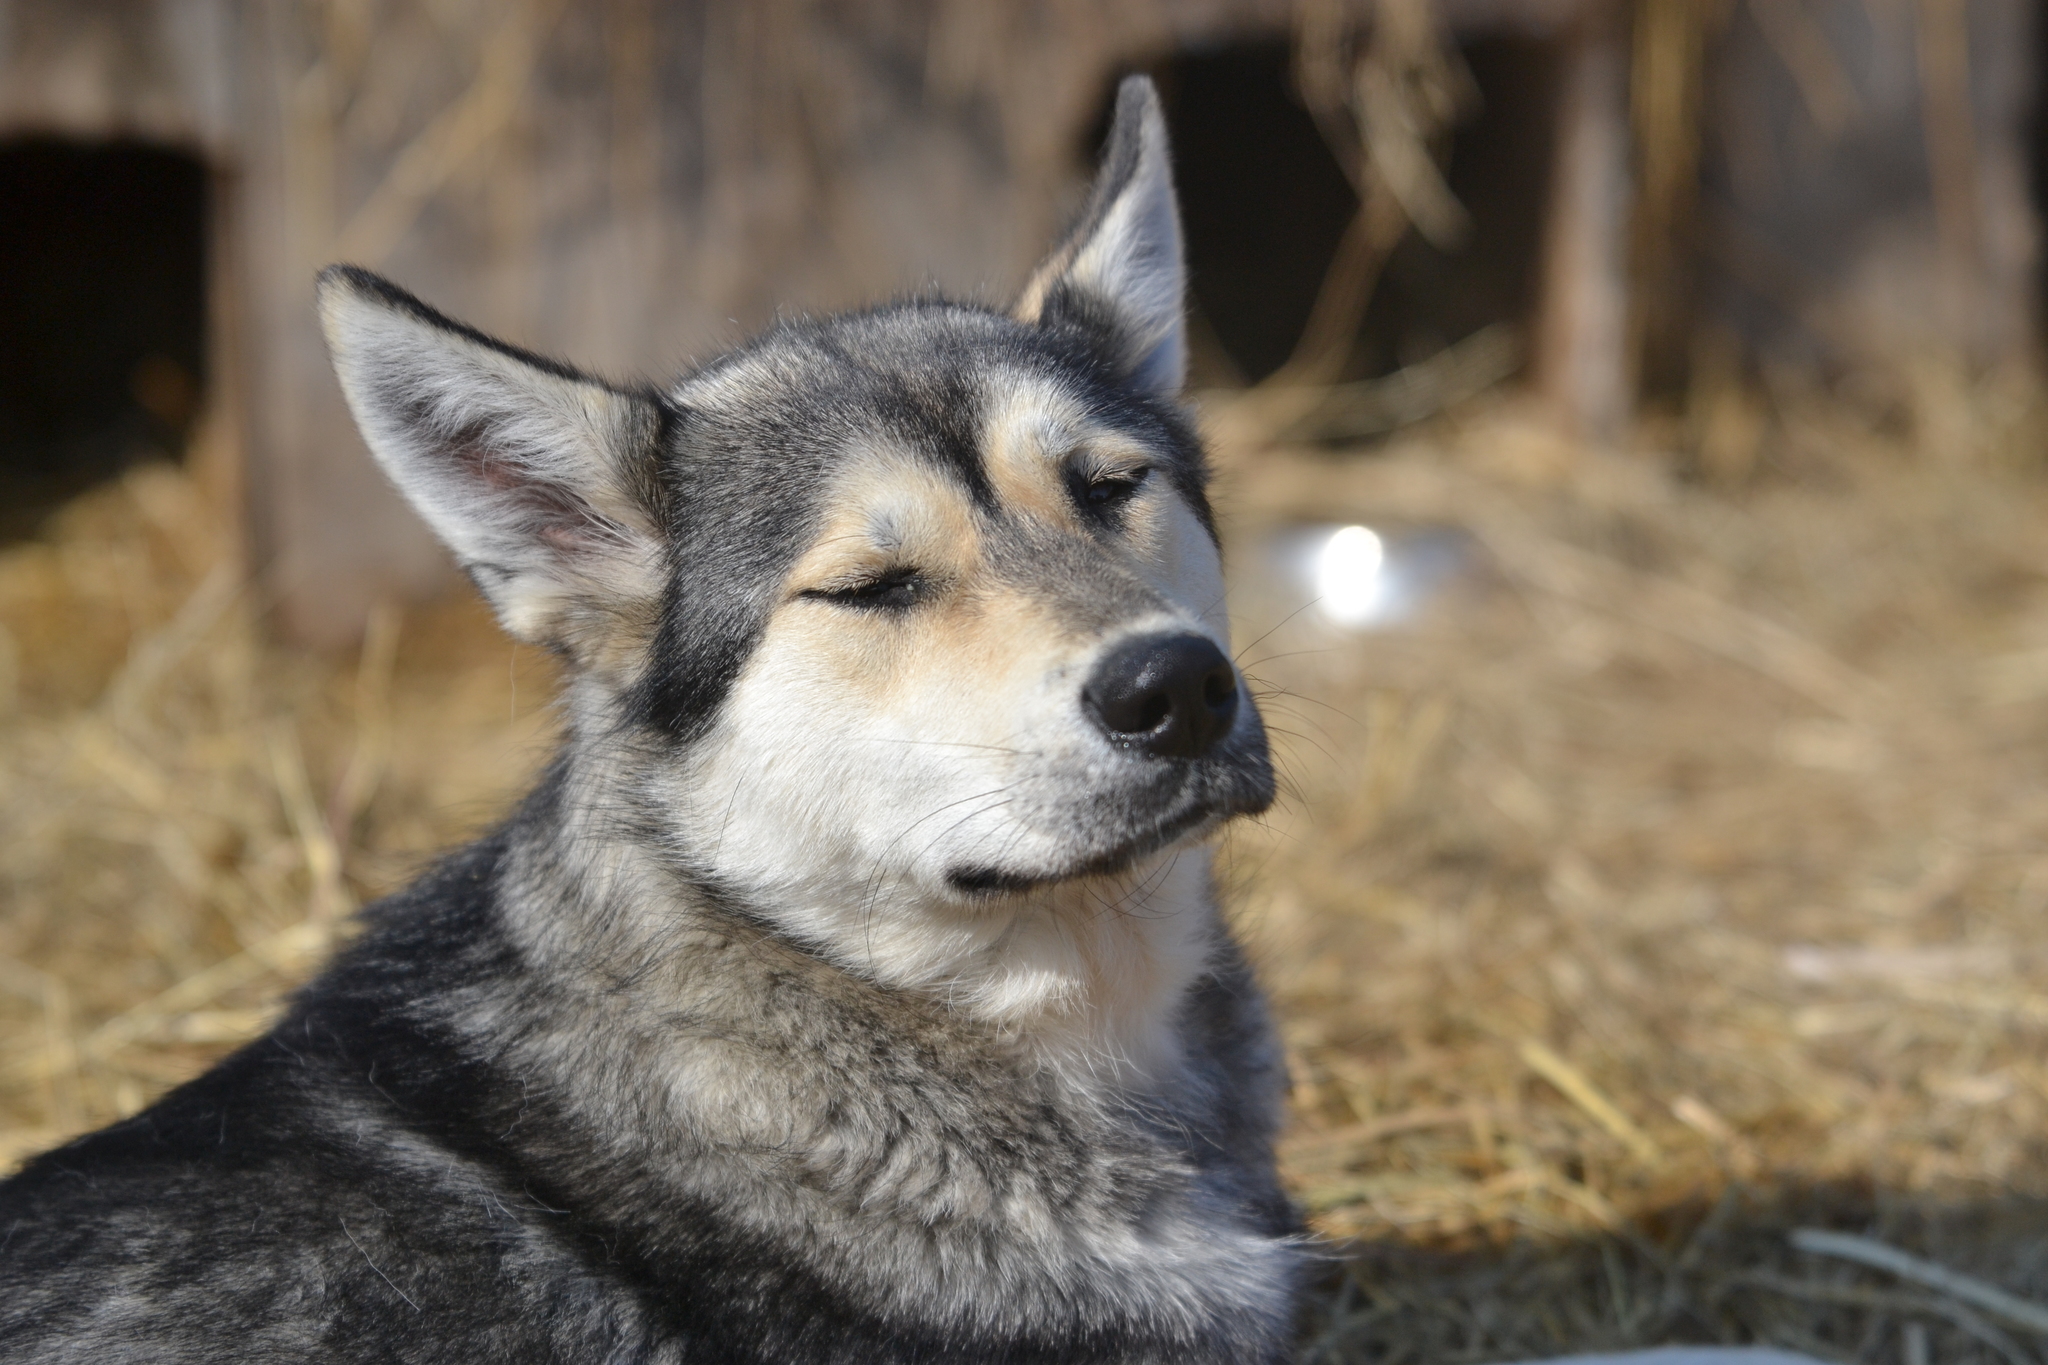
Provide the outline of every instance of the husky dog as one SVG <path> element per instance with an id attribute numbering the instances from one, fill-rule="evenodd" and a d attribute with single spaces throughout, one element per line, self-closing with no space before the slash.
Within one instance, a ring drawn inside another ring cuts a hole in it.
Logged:
<path id="1" fill-rule="evenodd" d="M 1148 82 L 1121 87 L 1106 162 L 1079 224 L 1008 311 L 922 300 L 779 327 L 664 389 L 616 387 L 479 335 L 357 268 L 322 275 L 319 310 L 348 401 L 372 453 L 456 555 L 507 629 L 565 661 L 564 745 L 537 789 L 499 829 L 364 914 L 365 929 L 265 1037 L 133 1118 L 41 1157 L 0 1189 L 0 1360 L 23 1361 L 816 1362 L 1273 1362 L 1285 1358 L 1305 1249 L 1270 1153 L 1283 1070 L 1259 994 L 1215 907 L 1203 837 L 1273 796 L 1262 724 L 1227 654 L 1222 580 L 1200 446 L 1181 407 L 1183 265 L 1165 129 Z"/>

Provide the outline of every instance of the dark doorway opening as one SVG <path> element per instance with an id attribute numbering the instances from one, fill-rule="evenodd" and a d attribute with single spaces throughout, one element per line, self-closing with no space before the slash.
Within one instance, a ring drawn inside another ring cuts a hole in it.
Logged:
<path id="1" fill-rule="evenodd" d="M 1554 152 L 1561 51 L 1557 43 L 1520 37 L 1485 37 L 1462 45 L 1461 54 L 1479 94 L 1475 114 L 1455 131 L 1444 179 L 1470 217 L 1470 233 L 1456 248 L 1438 249 L 1411 231 L 1390 257 L 1366 316 L 1353 368 L 1361 375 L 1381 375 L 1424 359 L 1496 323 L 1525 329 L 1535 312 Z"/>
<path id="2" fill-rule="evenodd" d="M 1176 171 L 1189 253 L 1196 384 L 1257 381 L 1284 364 L 1298 341 L 1341 237 L 1358 204 L 1352 185 L 1293 88 L 1289 45 L 1278 39 L 1235 44 L 1181 54 L 1153 68 L 1174 136 Z M 1524 327 L 1534 310 L 1553 143 L 1558 66 L 1556 43 L 1531 38 L 1486 36 L 1460 45 L 1479 95 L 1476 114 L 1455 133 L 1445 178 L 1473 220 L 1468 238 L 1457 249 L 1439 250 L 1411 233 L 1387 262 L 1366 313 L 1347 378 L 1369 378 L 1393 372 L 1499 322 Z M 1089 133 L 1091 158 L 1106 131 L 1107 99 L 1103 121 Z"/>
<path id="3" fill-rule="evenodd" d="M 207 175 L 193 155 L 155 145 L 129 141 L 85 142 L 35 136 L 0 142 L 0 540 L 27 535 L 58 502 L 144 457 L 181 454 L 205 384 Z"/>
<path id="4" fill-rule="evenodd" d="M 1235 45 L 1181 55 L 1155 71 L 1173 138 L 1176 175 L 1188 251 L 1195 332 L 1196 382 L 1264 378 L 1287 359 L 1301 333 L 1337 245 L 1357 207 L 1356 193 L 1310 116 L 1292 94 L 1289 45 L 1279 41 Z"/>

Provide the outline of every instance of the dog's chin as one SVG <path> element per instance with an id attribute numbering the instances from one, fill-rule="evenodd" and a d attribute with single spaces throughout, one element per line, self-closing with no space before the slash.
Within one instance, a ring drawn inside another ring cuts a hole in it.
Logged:
<path id="1" fill-rule="evenodd" d="M 1005 867 L 982 864 L 960 864 L 946 870 L 947 885 L 959 895 L 979 899 L 1042 891 L 1062 883 L 1127 873 L 1146 860 L 1176 845 L 1198 841 L 1232 818 L 1264 809 L 1264 802 L 1219 808 L 1210 804 L 1191 802 L 1182 809 L 1168 813 L 1122 841 L 1078 854 L 1071 863 L 1048 868 Z"/>

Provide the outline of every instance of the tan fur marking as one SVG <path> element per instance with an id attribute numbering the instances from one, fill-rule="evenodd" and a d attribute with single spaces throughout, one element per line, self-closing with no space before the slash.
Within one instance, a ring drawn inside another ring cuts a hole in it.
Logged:
<path id="1" fill-rule="evenodd" d="M 1089 420 L 1083 406 L 1055 385 L 1033 378 L 1017 380 L 991 411 L 983 431 L 986 470 L 1009 515 L 1030 514 L 1065 529 L 1085 529 L 1067 483 L 1067 466 L 1076 461 L 1106 470 L 1143 468 L 1157 463 L 1150 452 L 1124 434 Z"/>
<path id="2" fill-rule="evenodd" d="M 1088 420 L 1084 409 L 1056 386 L 1034 378 L 1017 380 L 1001 402 L 994 404 L 984 430 L 985 467 L 1009 515 L 1030 515 L 1050 524 L 1082 534 L 1086 531 L 1067 483 L 1066 464 L 1077 459 L 1107 470 L 1156 466 L 1156 457 L 1126 435 Z M 1123 539 L 1138 572 L 1148 585 L 1198 618 L 1220 643 L 1227 645 L 1228 633 L 1220 560 L 1212 539 L 1183 499 L 1168 486 L 1164 472 L 1159 470 L 1125 509 Z"/>
<path id="3" fill-rule="evenodd" d="M 1033 516 L 1064 528 L 1080 528 L 1062 475 L 1062 461 L 1084 438 L 1087 423 L 1081 406 L 1051 384 L 1036 379 L 1016 382 L 991 409 L 982 432 L 985 469 L 1008 513 Z"/>
<path id="4" fill-rule="evenodd" d="M 830 500 L 834 509 L 811 548 L 791 570 L 785 596 L 793 597 L 866 574 L 896 568 L 915 568 L 938 577 L 958 578 L 978 557 L 979 528 L 967 493 L 922 462 L 903 455 L 872 452 L 849 459 Z"/>

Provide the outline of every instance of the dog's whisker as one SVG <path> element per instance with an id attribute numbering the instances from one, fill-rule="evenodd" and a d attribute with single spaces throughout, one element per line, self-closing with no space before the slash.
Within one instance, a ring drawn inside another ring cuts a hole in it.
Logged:
<path id="1" fill-rule="evenodd" d="M 1241 659 L 1245 655 L 1314 606 L 1322 599 L 1313 598 L 1303 603 L 1257 637 L 1236 651 L 1233 660 Z"/>

